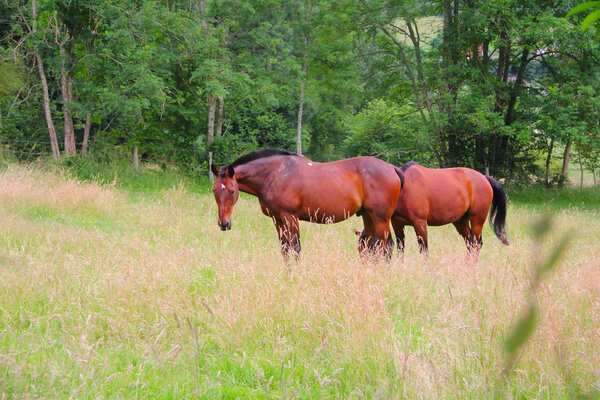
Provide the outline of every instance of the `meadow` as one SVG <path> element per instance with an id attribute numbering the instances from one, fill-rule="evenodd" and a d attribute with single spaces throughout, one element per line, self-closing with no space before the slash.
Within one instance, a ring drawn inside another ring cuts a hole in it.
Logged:
<path id="1" fill-rule="evenodd" d="M 361 229 L 361 220 L 355 217 L 334 225 L 301 224 L 303 253 L 300 262 L 284 264 L 273 225 L 261 212 L 255 197 L 242 195 L 234 211 L 232 231 L 222 233 L 217 226 L 216 206 L 209 185 L 171 178 L 156 186 L 141 184 L 160 180 L 160 172 L 132 177 L 127 185 L 115 180 L 81 180 L 60 169 L 10 164 L 0 169 L 0 398 L 90 399 L 181 398 L 411 398 L 451 399 L 512 398 L 600 398 L 600 263 L 598 190 L 565 197 L 559 192 L 541 195 L 531 188 L 510 193 L 507 229 L 512 246 L 502 246 L 486 223 L 483 248 L 478 264 L 466 263 L 464 243 L 451 226 L 430 229 L 430 257 L 420 257 L 412 228 L 407 230 L 407 252 L 402 262 L 395 254 L 392 263 L 361 264 L 356 249 L 357 240 L 351 228 Z M 536 327 L 529 341 L 518 349 L 510 369 L 504 341 L 531 300 L 540 307 Z M 545 276 L 533 297 L 531 283 L 535 261 L 551 252 L 565 234 L 573 236 L 557 267 Z M 549 209 L 552 214 L 550 233 L 540 241 L 533 240 L 531 227 Z"/>

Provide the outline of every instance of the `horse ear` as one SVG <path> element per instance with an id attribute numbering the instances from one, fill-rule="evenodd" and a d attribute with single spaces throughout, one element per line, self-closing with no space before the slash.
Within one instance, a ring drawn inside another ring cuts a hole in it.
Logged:
<path id="1" fill-rule="evenodd" d="M 361 232 L 355 229 L 351 228 L 351 229 L 357 236 L 361 235 Z"/>
<path id="2" fill-rule="evenodd" d="M 219 170 L 218 168 L 214 166 L 215 165 L 211 163 L 210 168 L 214 175 L 218 175 L 219 174 Z"/>
<path id="3" fill-rule="evenodd" d="M 228 174 L 232 179 L 235 173 L 234 168 L 230 166 L 228 166 Z"/>

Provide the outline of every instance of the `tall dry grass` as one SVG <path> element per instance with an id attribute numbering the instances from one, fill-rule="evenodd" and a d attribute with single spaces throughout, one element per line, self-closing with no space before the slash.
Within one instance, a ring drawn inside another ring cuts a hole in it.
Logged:
<path id="1" fill-rule="evenodd" d="M 272 222 L 262 215 L 255 198 L 243 196 L 235 207 L 232 232 L 218 231 L 214 201 L 209 193 L 191 193 L 179 185 L 153 196 L 132 198 L 115 187 L 78 182 L 62 174 L 12 166 L 0 174 L 0 398 L 377 398 L 572 398 L 581 394 L 598 397 L 600 386 L 600 248 L 597 244 L 599 215 L 595 212 L 564 211 L 554 216 L 554 233 L 536 250 L 527 230 L 536 217 L 528 208 L 509 208 L 508 229 L 513 246 L 503 247 L 488 227 L 484 232 L 484 247 L 478 265 L 466 263 L 464 245 L 451 226 L 430 229 L 430 259 L 420 257 L 411 227 L 407 233 L 407 253 L 403 262 L 395 258 L 391 263 L 361 265 L 356 249 L 356 237 L 349 228 L 361 228 L 358 217 L 336 225 L 301 224 L 303 252 L 299 263 L 284 264 Z M 513 375 L 502 373 L 506 357 L 502 343 L 527 302 L 532 261 L 539 252 L 548 252 L 567 230 L 576 234 L 559 268 L 544 281 L 537 297 L 542 314 L 532 340 L 520 350 Z"/>

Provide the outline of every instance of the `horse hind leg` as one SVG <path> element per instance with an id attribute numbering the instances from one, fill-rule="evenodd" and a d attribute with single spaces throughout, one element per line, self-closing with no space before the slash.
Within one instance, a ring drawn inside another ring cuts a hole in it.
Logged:
<path id="1" fill-rule="evenodd" d="M 397 249 L 400 257 L 402 258 L 404 254 L 405 244 L 405 240 L 404 225 L 400 223 L 392 221 L 392 225 L 396 238 Z"/>
<path id="2" fill-rule="evenodd" d="M 419 247 L 419 252 L 424 255 L 428 257 L 428 249 L 427 226 L 427 221 L 423 220 L 416 220 L 413 225 L 417 239 Z"/>
<path id="3" fill-rule="evenodd" d="M 455 222 L 453 224 L 458 232 L 463 238 L 467 249 L 466 262 L 472 262 L 477 261 L 480 245 L 478 245 L 475 237 L 469 225 L 469 218 L 468 214 L 466 214 Z"/>
<path id="4" fill-rule="evenodd" d="M 470 212 L 454 224 L 460 232 L 468 229 L 469 235 L 465 240 L 467 247 L 467 255 L 473 262 L 477 262 L 483 244 L 482 237 L 482 231 L 487 215 L 484 213 Z"/>
<path id="5" fill-rule="evenodd" d="M 472 245 L 472 252 L 476 262 L 477 260 L 481 249 L 483 244 L 482 236 L 482 232 L 483 226 L 485 222 L 485 218 L 481 219 L 471 219 Z"/>
<path id="6" fill-rule="evenodd" d="M 468 214 L 466 214 L 458 220 L 453 223 L 457 231 L 462 237 L 464 241 L 468 251 L 470 251 L 473 243 L 473 239 L 471 230 L 469 225 L 469 221 Z"/>

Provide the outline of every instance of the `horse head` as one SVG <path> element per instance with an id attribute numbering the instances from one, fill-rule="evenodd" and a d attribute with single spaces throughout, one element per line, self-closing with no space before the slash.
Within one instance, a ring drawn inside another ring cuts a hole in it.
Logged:
<path id="1" fill-rule="evenodd" d="M 211 164 L 211 169 L 216 177 L 212 190 L 218 207 L 218 225 L 222 231 L 231 230 L 231 216 L 233 208 L 239 197 L 239 189 L 234 169 L 232 166 L 223 167 L 220 169 Z"/>
<path id="2" fill-rule="evenodd" d="M 366 260 L 366 257 L 373 254 L 373 252 L 378 251 L 377 248 L 381 242 L 380 240 L 372 240 L 375 238 L 367 237 L 365 230 L 359 231 L 355 229 L 351 229 L 358 237 L 358 244 L 357 248 L 359 253 L 359 256 L 363 262 Z M 390 237 L 387 238 L 386 245 L 387 249 L 389 249 L 391 257 L 391 250 L 393 247 L 393 241 L 390 234 Z"/>

